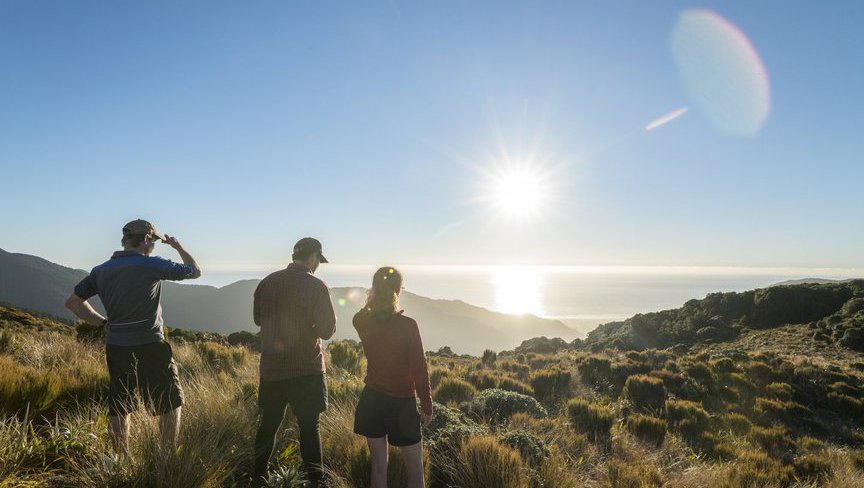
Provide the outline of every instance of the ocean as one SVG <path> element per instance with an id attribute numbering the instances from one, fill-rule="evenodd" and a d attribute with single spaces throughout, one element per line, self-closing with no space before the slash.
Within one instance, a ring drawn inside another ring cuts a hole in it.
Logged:
<path id="1" fill-rule="evenodd" d="M 741 291 L 768 286 L 787 280 L 810 278 L 845 279 L 864 276 L 864 270 L 844 268 L 777 268 L 707 267 L 592 266 L 409 266 L 397 267 L 404 273 L 406 290 L 426 297 L 442 299 L 456 299 L 485 308 L 506 313 L 527 313 L 560 320 L 574 330 L 571 338 L 582 337 L 599 324 L 629 317 L 635 314 L 679 307 L 689 299 L 700 298 L 711 292 Z M 369 287 L 374 266 L 322 265 L 316 274 L 332 287 L 355 286 Z M 223 286 L 242 279 L 259 279 L 280 266 L 269 268 L 209 270 L 196 284 Z"/>

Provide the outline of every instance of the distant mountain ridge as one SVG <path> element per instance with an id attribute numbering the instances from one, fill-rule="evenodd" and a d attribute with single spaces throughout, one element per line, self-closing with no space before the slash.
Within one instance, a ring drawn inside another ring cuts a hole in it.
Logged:
<path id="1" fill-rule="evenodd" d="M 575 332 L 559 321 L 524 315 L 508 315 L 492 311 L 457 300 L 441 300 L 424 297 L 405 291 L 401 299 L 401 307 L 420 324 L 426 350 L 434 350 L 446 345 L 455 351 L 479 354 L 485 349 L 501 350 L 514 348 L 524 339 L 541 335 L 564 337 L 575 336 Z M 204 285 L 163 282 L 162 304 L 166 325 L 225 334 L 241 330 L 256 331 L 257 327 L 252 323 L 252 295 L 260 280 L 242 280 L 220 288 Z M 0 248 L 0 302 L 69 319 L 74 318 L 64 305 L 75 284 L 87 275 L 86 271 L 65 267 L 35 256 L 6 252 Z M 331 292 L 338 319 L 336 338 L 358 339 L 350 320 L 363 304 L 366 294 L 364 288 L 333 288 Z M 93 305 L 100 311 L 105 310 L 96 298 Z"/>

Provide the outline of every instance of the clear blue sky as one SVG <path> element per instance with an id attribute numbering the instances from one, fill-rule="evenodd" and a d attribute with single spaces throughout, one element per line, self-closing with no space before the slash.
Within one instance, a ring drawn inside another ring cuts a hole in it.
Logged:
<path id="1" fill-rule="evenodd" d="M 340 263 L 459 264 L 609 264 L 863 267 L 864 149 L 864 3 L 852 1 L 594 2 L 216 2 L 23 1 L 0 2 L 0 165 L 0 248 L 39 255 L 68 265 L 90 268 L 118 246 L 120 226 L 140 216 L 179 238 L 208 267 L 286 262 L 294 240 L 307 234 L 320 237 L 331 260 Z M 746 33 L 764 63 L 771 83 L 771 115 L 759 132 L 749 137 L 724 133 L 687 96 L 669 41 L 681 13 L 691 8 L 711 8 Z M 493 174 L 502 166 L 503 152 L 551 173 L 550 198 L 533 218 L 515 222 L 495 218 L 494 209 L 476 201 L 483 192 L 484 171 Z M 645 124 L 684 105 L 691 111 L 662 127 L 645 133 Z"/>

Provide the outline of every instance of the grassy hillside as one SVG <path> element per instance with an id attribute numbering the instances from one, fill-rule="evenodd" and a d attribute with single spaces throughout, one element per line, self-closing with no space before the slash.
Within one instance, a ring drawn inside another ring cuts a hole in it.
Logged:
<path id="1" fill-rule="evenodd" d="M 845 356 L 784 355 L 777 351 L 788 344 L 767 340 L 764 329 L 742 332 L 735 342 L 696 344 L 692 353 L 668 349 L 580 351 L 562 350 L 554 354 L 486 352 L 482 357 L 429 355 L 438 414 L 425 433 L 429 487 L 625 487 L 864 486 L 864 365 L 848 350 Z M 107 377 L 101 344 L 77 337 L 73 327 L 5 307 L 0 313 L 0 459 L 0 486 L 136 486 L 209 487 L 244 486 L 256 416 L 257 353 L 202 337 L 177 338 L 174 349 L 187 399 L 179 449 L 168 454 L 157 450 L 156 425 L 151 417 L 134 415 L 132 459 L 106 470 L 102 459 L 110 452 L 105 423 Z M 368 487 L 369 459 L 364 440 L 352 434 L 353 412 L 361 387 L 365 361 L 357 344 L 343 340 L 330 345 L 328 354 L 331 407 L 322 417 L 322 439 L 332 487 Z M 297 486 L 296 427 L 289 417 L 280 435 L 278 469 L 271 486 Z M 398 452 L 392 452 L 391 487 L 405 483 Z M 773 330 L 794 337 L 814 333 L 807 325 Z"/>

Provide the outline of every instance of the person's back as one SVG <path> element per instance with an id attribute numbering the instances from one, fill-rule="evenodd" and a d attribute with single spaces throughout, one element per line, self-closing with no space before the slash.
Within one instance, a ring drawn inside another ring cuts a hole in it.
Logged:
<path id="1" fill-rule="evenodd" d="M 257 287 L 254 298 L 254 321 L 261 329 L 261 354 L 260 373 L 263 380 L 273 381 L 311 374 L 321 374 L 326 371 L 321 345 L 322 339 L 328 339 L 334 334 L 336 321 L 326 284 L 311 274 L 310 270 L 301 264 L 293 263 L 286 269 L 269 274 Z"/>
<path id="2" fill-rule="evenodd" d="M 261 350 L 259 394 L 259 423 L 255 441 L 254 477 L 256 484 L 264 483 L 277 432 L 289 404 L 298 422 L 301 455 L 308 478 L 314 488 L 323 477 L 321 469 L 322 459 L 318 417 L 327 407 L 327 388 L 321 339 L 329 339 L 335 332 L 336 318 L 326 283 L 313 276 L 319 264 L 328 262 L 321 252 L 321 242 L 311 238 L 303 238 L 295 244 L 292 256 L 293 262 L 286 269 L 272 273 L 259 283 L 254 294 L 253 319 L 261 329 Z"/>
<path id="3" fill-rule="evenodd" d="M 164 341 L 163 322 L 161 304 L 161 280 L 186 280 L 195 274 L 195 268 L 189 265 L 177 263 L 160 257 L 145 255 L 135 251 L 124 250 L 115 252 L 109 260 L 93 268 L 90 274 L 75 289 L 76 295 L 85 298 L 98 294 L 110 319 L 106 331 L 106 344 L 129 346 Z"/>
<path id="4" fill-rule="evenodd" d="M 381 267 L 375 273 L 366 306 L 353 317 L 353 324 L 359 335 L 367 360 L 366 385 L 362 391 L 355 410 L 354 433 L 366 437 L 371 457 L 370 486 L 377 488 L 387 486 L 388 444 L 400 448 L 407 473 L 409 488 L 423 488 L 424 480 L 421 425 L 429 423 L 434 415 L 427 365 L 420 332 L 416 321 L 404 315 L 397 306 L 402 289 L 402 275 L 393 267 Z M 415 394 L 420 397 L 422 413 L 418 412 Z"/>
<path id="5" fill-rule="evenodd" d="M 400 312 L 371 312 L 365 308 L 355 315 L 353 323 L 362 343 L 367 362 L 366 385 L 375 390 L 394 397 L 420 397 L 422 411 L 432 414 L 431 390 L 428 377 L 425 357 L 418 325 L 416 321 Z"/>
<path id="6" fill-rule="evenodd" d="M 122 250 L 114 253 L 109 260 L 97 266 L 76 285 L 66 304 L 75 315 L 92 325 L 106 327 L 106 359 L 109 375 L 108 408 L 111 440 L 117 454 L 125 454 L 128 450 L 130 413 L 136 410 L 135 393 L 140 394 L 151 414 L 160 416 L 159 423 L 164 445 L 172 449 L 176 446 L 183 395 L 170 345 L 165 340 L 161 304 L 161 280 L 180 280 L 198 278 L 201 273 L 200 267 L 175 238 L 161 235 L 151 223 L 138 219 L 123 226 Z M 162 241 L 178 252 L 183 260 L 182 264 L 151 255 L 156 243 Z M 107 313 L 107 318 L 100 315 L 86 300 L 98 295 L 102 301 Z"/>

